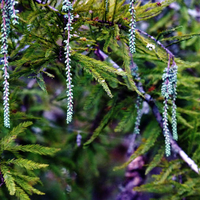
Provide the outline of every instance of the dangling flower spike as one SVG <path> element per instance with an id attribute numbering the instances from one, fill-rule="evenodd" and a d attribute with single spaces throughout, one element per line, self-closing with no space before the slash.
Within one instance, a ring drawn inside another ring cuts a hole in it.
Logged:
<path id="1" fill-rule="evenodd" d="M 8 35 L 9 37 L 11 19 L 13 19 L 13 23 L 14 25 L 18 23 L 17 20 L 18 16 L 16 16 L 16 14 L 18 11 L 14 9 L 14 5 L 18 2 L 17 1 L 11 0 L 10 1 L 2 0 L 1 2 L 0 0 L 1 5 L 2 15 L 1 36 L 1 44 L 2 42 L 1 48 L 1 52 L 0 52 L 3 56 L 2 61 L 3 65 L 2 69 L 4 73 L 3 75 L 4 79 L 3 85 L 4 83 L 3 91 L 4 89 L 3 96 L 4 116 L 4 126 L 8 128 L 10 128 L 10 120 L 9 101 L 9 85 L 8 78 L 9 80 L 8 67 L 8 61 L 7 57 L 8 51 L 7 52 L 8 47 L 7 42 L 8 44 Z"/>
<path id="2" fill-rule="evenodd" d="M 63 3 L 62 10 L 67 13 L 64 17 L 68 20 L 66 25 L 65 30 L 67 30 L 67 40 L 64 40 L 64 41 L 66 45 L 64 49 L 65 51 L 65 55 L 66 71 L 67 81 L 66 79 L 67 85 L 67 98 L 68 102 L 67 115 L 67 119 L 66 117 L 67 123 L 70 123 L 72 121 L 73 109 L 73 94 L 72 87 L 73 89 L 72 81 L 71 66 L 70 51 L 71 47 L 70 47 L 69 43 L 71 36 L 70 32 L 73 28 L 71 26 L 73 18 L 73 14 L 70 12 L 73 10 L 72 3 L 68 0 L 64 0 Z"/>
<path id="3" fill-rule="evenodd" d="M 171 154 L 170 145 L 170 139 L 168 125 L 168 100 L 172 99 L 172 129 L 173 137 L 176 141 L 178 139 L 177 130 L 176 110 L 176 106 L 175 102 L 177 93 L 176 94 L 177 76 L 177 66 L 173 59 L 170 58 L 172 57 L 169 57 L 168 65 L 167 68 L 164 69 L 164 73 L 162 77 L 163 81 L 162 87 L 161 89 L 161 93 L 164 98 L 163 118 L 163 129 L 165 137 L 166 153 L 167 157 L 168 156 Z M 172 66 L 170 66 L 171 62 L 172 61 Z"/>
<path id="4" fill-rule="evenodd" d="M 137 115 L 135 123 L 135 127 L 133 132 L 134 134 L 138 134 L 140 133 L 140 129 L 139 128 L 141 120 L 142 114 L 141 109 L 142 109 L 141 107 L 143 100 L 141 96 L 139 95 L 138 94 L 136 102 L 135 107 L 137 110 Z M 140 78 L 138 72 L 138 67 L 132 60 L 130 67 L 132 76 L 138 81 L 138 87 L 139 85 Z"/>
<path id="5" fill-rule="evenodd" d="M 131 16 L 131 20 L 130 27 L 131 27 L 129 31 L 129 45 L 130 53 L 133 54 L 136 52 L 135 45 L 135 29 L 136 27 L 135 22 L 136 24 L 135 17 L 135 11 L 134 6 L 135 0 L 130 0 L 129 13 L 130 11 Z M 135 124 L 134 133 L 139 134 L 140 132 L 140 131 L 139 127 L 142 115 L 141 114 L 141 107 L 140 109 L 143 100 L 142 99 L 140 96 L 140 95 L 137 96 L 137 100 L 135 106 L 135 107 L 137 110 L 137 115 Z M 138 70 L 137 66 L 135 67 L 131 67 L 132 74 L 135 79 L 138 80 L 139 80 L 139 76 L 137 70 Z M 130 66 L 132 66 L 131 64 Z"/>
<path id="6" fill-rule="evenodd" d="M 105 0 L 106 4 L 106 12 L 108 12 L 108 0 Z"/>
<path id="7" fill-rule="evenodd" d="M 81 143 L 82 137 L 80 133 L 78 133 L 76 139 L 77 146 L 80 147 L 81 145 Z"/>
<path id="8" fill-rule="evenodd" d="M 131 19 L 130 22 L 131 20 L 130 27 L 131 27 L 129 31 L 130 32 L 129 35 L 129 45 L 130 51 L 132 54 L 136 52 L 135 45 L 135 29 L 136 27 L 135 22 L 136 24 L 135 17 L 135 13 L 134 4 L 135 0 L 130 0 L 130 2 L 129 11 L 131 15 Z"/>

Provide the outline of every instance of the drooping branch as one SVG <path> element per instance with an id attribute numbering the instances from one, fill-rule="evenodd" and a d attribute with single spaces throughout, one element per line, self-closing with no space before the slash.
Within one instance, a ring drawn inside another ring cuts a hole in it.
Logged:
<path id="1" fill-rule="evenodd" d="M 179 154 L 180 157 L 189 165 L 192 170 L 199 174 L 199 170 L 198 166 L 183 150 L 179 147 L 177 143 L 173 138 L 171 133 L 169 129 L 169 138 L 171 146 L 173 152 Z M 145 100 L 149 105 L 150 106 L 155 117 L 161 128 L 163 129 L 163 119 L 160 112 L 159 111 L 158 107 L 157 107 L 155 102 L 156 102 L 149 94 L 145 94 Z"/>
<path id="2" fill-rule="evenodd" d="M 168 130 L 169 135 L 169 139 L 171 146 L 173 152 L 179 155 L 182 159 L 183 160 L 188 164 L 190 168 L 198 174 L 199 174 L 199 169 L 197 164 L 181 149 L 177 143 L 173 138 L 172 134 L 170 130 Z M 138 90 L 142 93 L 144 94 L 144 99 L 148 104 L 151 107 L 153 114 L 157 121 L 160 127 L 163 129 L 163 118 L 157 106 L 156 107 L 156 102 L 149 94 L 145 93 L 142 85 L 140 83 L 140 86 L 138 86 Z M 105 60 L 108 56 L 105 53 L 100 50 L 99 49 L 99 53 Z M 112 63 L 114 68 L 122 70 L 124 70 L 118 66 L 112 59 L 111 62 Z"/>
<path id="3" fill-rule="evenodd" d="M 165 47 L 161 42 L 157 40 L 152 36 L 145 32 L 139 29 L 136 29 L 138 32 L 142 34 L 147 36 L 149 38 L 153 40 L 163 49 L 167 52 L 167 54 L 171 55 L 170 56 L 170 58 L 174 58 L 175 57 L 172 52 Z"/>
<path id="4" fill-rule="evenodd" d="M 47 4 L 47 7 L 56 12 L 59 12 L 57 9 Z M 41 4 L 46 5 L 44 2 L 43 4 L 41 0 L 34 0 L 38 3 Z"/>
<path id="5" fill-rule="evenodd" d="M 176 111 L 176 103 L 175 105 L 176 98 L 177 92 L 176 94 L 177 78 L 177 70 L 178 68 L 174 60 L 176 58 L 175 57 L 171 51 L 169 50 L 161 43 L 152 36 L 145 32 L 141 30 L 137 29 L 138 32 L 142 34 L 155 41 L 161 48 L 165 50 L 168 56 L 168 64 L 164 71 L 162 78 L 163 82 L 162 84 L 161 93 L 164 98 L 163 117 L 163 131 L 165 138 L 165 143 L 166 147 L 165 149 L 167 157 L 171 154 L 170 147 L 169 131 L 168 126 L 168 107 L 169 109 L 168 102 L 171 98 L 172 100 L 172 127 L 173 137 L 176 141 L 178 138 L 177 130 Z"/>
<path id="6" fill-rule="evenodd" d="M 172 134 L 169 129 L 169 140 L 171 145 L 172 151 L 176 153 L 189 165 L 191 169 L 197 173 L 199 173 L 199 170 L 197 164 L 180 148 L 174 139 L 173 140 Z M 157 121 L 162 129 L 163 129 L 163 118 L 158 108 L 155 103 L 155 100 L 148 94 L 144 93 L 144 99 L 150 106 Z M 135 29 L 135 30 L 153 40 L 163 49 L 167 52 L 168 55 L 170 55 L 170 58 L 174 58 L 174 57 L 173 53 L 169 51 L 166 47 L 152 36 L 141 30 L 137 29 Z M 110 26 L 114 25 L 113 24 L 113 23 L 108 21 L 100 20 L 96 20 L 98 23 L 107 24 Z M 100 50 L 97 53 L 99 57 L 102 57 L 106 59 L 108 57 L 105 53 Z M 110 60 L 114 67 L 118 69 L 119 70 L 124 70 L 118 66 L 114 61 Z M 118 24 L 119 28 L 121 29 L 128 30 L 128 27 Z M 59 11 L 49 5 L 48 6 L 49 8 L 57 12 Z M 138 86 L 138 90 L 143 92 L 143 89 L 141 85 L 139 88 Z M 41 1 L 39 0 L 35 0 L 36 2 L 41 3 Z M 175 101 L 174 98 L 173 101 Z M 173 110 L 175 107 L 173 104 L 174 107 Z"/>

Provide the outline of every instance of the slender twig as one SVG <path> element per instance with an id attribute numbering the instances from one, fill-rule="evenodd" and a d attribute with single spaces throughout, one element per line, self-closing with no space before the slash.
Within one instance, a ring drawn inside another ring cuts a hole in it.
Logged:
<path id="1" fill-rule="evenodd" d="M 1 184 L 0 182 L 0 187 L 5 183 L 2 172 L 0 170 L 0 178 Z"/>
<path id="2" fill-rule="evenodd" d="M 52 10 L 56 12 L 59 12 L 57 9 L 49 5 L 46 6 L 48 7 Z M 46 4 L 41 2 L 43 1 L 39 0 L 35 0 L 36 2 L 40 4 L 44 4 L 44 5 Z"/>
<path id="3" fill-rule="evenodd" d="M 174 58 L 175 57 L 172 52 L 167 49 L 160 41 L 156 40 L 157 39 L 147 33 L 139 29 L 136 29 L 138 32 L 142 34 L 147 36 L 149 38 L 153 40 L 163 49 L 170 55 L 170 57 Z"/>
<path id="4" fill-rule="evenodd" d="M 95 19 L 96 22 L 103 24 L 108 24 L 109 26 L 109 27 L 114 25 L 114 21 L 110 21 L 104 20 Z M 60 11 L 53 7 L 49 5 L 45 4 L 43 4 L 52 10 L 59 13 L 58 14 L 58 16 Z M 120 24 L 116 22 L 115 24 L 118 24 L 119 28 L 120 28 L 124 30 L 128 30 L 129 29 L 128 26 L 123 26 Z M 40 4 L 42 4 L 41 1 L 42 0 L 33 0 Z M 91 21 L 91 19 L 83 19 L 83 22 L 87 21 Z M 77 20 L 78 19 L 73 19 L 73 22 L 76 22 Z"/>

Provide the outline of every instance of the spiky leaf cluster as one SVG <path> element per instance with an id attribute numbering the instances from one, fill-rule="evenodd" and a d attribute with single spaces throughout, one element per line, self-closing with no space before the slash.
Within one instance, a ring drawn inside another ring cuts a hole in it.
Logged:
<path id="1" fill-rule="evenodd" d="M 22 158 L 19 152 L 27 152 L 34 153 L 42 155 L 54 155 L 59 149 L 54 148 L 44 147 L 40 145 L 16 145 L 15 140 L 19 134 L 25 131 L 28 126 L 32 125 L 32 122 L 25 122 L 20 124 L 16 127 L 12 129 L 13 130 L 0 140 L 0 148 L 1 146 L 0 152 L 2 156 L 5 151 L 11 152 L 18 157 L 9 159 L 4 158 L 6 157 L 1 157 L 1 161 L 0 170 L 3 176 L 3 180 L 10 194 L 17 196 L 21 200 L 31 200 L 27 194 L 31 195 L 35 193 L 39 195 L 43 195 L 45 194 L 32 186 L 39 182 L 39 178 L 33 173 L 33 170 L 38 169 L 44 168 L 48 166 L 48 164 L 43 164 L 35 162 L 31 160 Z M 26 169 L 27 173 L 33 175 L 26 175 L 22 174 L 22 170 L 18 170 L 21 168 Z"/>

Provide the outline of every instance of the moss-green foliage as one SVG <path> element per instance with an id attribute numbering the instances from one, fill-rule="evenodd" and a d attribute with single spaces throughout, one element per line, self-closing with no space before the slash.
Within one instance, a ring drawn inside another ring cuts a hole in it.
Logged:
<path id="1" fill-rule="evenodd" d="M 145 142 L 139 146 L 137 150 L 131 155 L 128 161 L 121 166 L 113 168 L 115 169 L 113 170 L 123 169 L 121 168 L 127 167 L 129 163 L 139 156 L 144 154 L 148 151 L 153 147 L 160 132 L 160 130 L 156 123 L 154 122 L 155 123 L 151 122 L 153 123 L 149 124 L 145 131 L 149 132 L 148 133 L 148 138 L 143 140 L 145 141 Z"/>
<path id="2" fill-rule="evenodd" d="M 22 168 L 26 169 L 26 173 L 29 174 L 32 170 L 44 168 L 48 166 L 48 164 L 41 164 L 21 157 L 23 156 L 18 153 L 21 152 L 27 152 L 34 153 L 42 155 L 53 155 L 60 149 L 53 148 L 43 147 L 39 145 L 16 145 L 15 141 L 20 133 L 24 132 L 28 126 L 32 125 L 32 122 L 24 122 L 15 127 L 0 140 L 1 150 L 1 154 L 5 154 L 5 152 L 9 152 L 13 154 L 12 159 L 8 159 L 5 155 L 2 159 L 1 157 L 1 162 L 0 169 L 4 179 L 5 184 L 8 190 L 10 195 L 16 195 L 20 199 L 30 199 L 27 194 L 31 195 L 31 194 L 35 193 L 39 195 L 44 195 L 44 193 L 32 187 L 38 182 L 39 182 L 39 178 L 33 173 L 27 176 L 23 174 L 23 170 L 19 170 Z"/>
<path id="3" fill-rule="evenodd" d="M 168 59 L 167 52 L 153 40 L 136 30 L 136 53 L 131 57 L 128 50 L 130 17 L 129 8 L 125 1 L 115 0 L 109 0 L 107 12 L 105 2 L 100 0 L 74 1 L 73 10 L 74 17 L 72 35 L 70 42 L 71 49 L 72 79 L 74 95 L 74 118 L 72 124 L 66 125 L 65 118 L 67 107 L 67 98 L 65 84 L 66 77 L 65 72 L 63 40 L 67 39 L 67 35 L 64 29 L 66 22 L 63 17 L 64 13 L 61 10 L 62 5 L 60 1 L 52 0 L 39 4 L 33 0 L 19 0 L 19 6 L 21 11 L 19 15 L 19 26 L 12 25 L 9 41 L 10 85 L 11 93 L 10 97 L 11 131 L 4 129 L 0 120 L 1 134 L 1 169 L 5 182 L 0 191 L 0 199 L 13 199 L 12 194 L 23 200 L 30 199 L 29 195 L 33 194 L 33 199 L 43 199 L 38 194 L 46 193 L 46 198 L 52 200 L 57 199 L 82 200 L 94 198 L 100 194 L 107 194 L 103 189 L 102 185 L 107 188 L 114 188 L 109 197 L 102 197 L 102 199 L 116 199 L 117 187 L 121 184 L 124 174 L 124 170 L 117 170 L 113 172 L 113 167 L 125 168 L 132 160 L 141 155 L 146 157 L 146 183 L 134 190 L 161 194 L 158 199 L 200 199 L 199 178 L 174 152 L 168 161 L 164 155 L 164 139 L 161 129 L 150 111 L 142 116 L 140 128 L 141 134 L 136 140 L 137 148 L 128 160 L 124 159 L 128 146 L 126 140 L 133 133 L 136 115 L 135 103 L 138 94 L 142 96 L 136 86 L 138 82 L 131 74 L 130 65 L 131 59 L 139 68 L 138 73 L 145 92 L 151 95 L 161 114 L 164 100 L 161 96 L 162 74 L 167 65 Z M 142 1 L 136 1 L 135 5 L 136 15 L 136 28 L 140 28 L 144 21 L 149 25 L 146 31 L 174 53 L 176 63 L 178 67 L 177 98 L 177 118 L 179 139 L 178 145 L 200 166 L 200 149 L 199 145 L 200 137 L 199 108 L 200 83 L 199 23 L 188 14 L 186 5 L 182 1 L 178 1 L 181 10 L 175 11 L 166 7 L 175 0 L 164 0 L 160 4 L 149 2 L 144 5 Z M 76 137 L 79 133 L 82 137 L 82 143 L 79 148 L 76 143 Z M 155 44 L 155 49 L 151 50 L 147 48 L 147 44 Z M 62 149 L 53 157 L 47 157 L 57 152 L 57 148 Z M 39 176 L 45 187 L 39 185 Z M 0 116 L 3 117 L 3 110 L 1 106 Z M 155 169 L 158 174 L 152 176 Z M 49 164 L 48 170 L 42 171 Z M 169 116 L 169 126 L 172 120 Z M 179 20 L 174 20 L 177 15 Z M 1 73 L 0 81 L 3 82 Z M 164 9 L 168 9 L 166 15 Z M 192 9 L 195 3 L 193 0 Z"/>
<path id="4" fill-rule="evenodd" d="M 147 174 L 160 163 L 164 155 L 164 148 L 160 148 L 162 149 L 159 149 L 158 153 L 155 155 L 153 159 L 149 164 L 145 172 L 145 174 Z"/>

